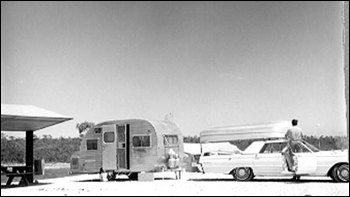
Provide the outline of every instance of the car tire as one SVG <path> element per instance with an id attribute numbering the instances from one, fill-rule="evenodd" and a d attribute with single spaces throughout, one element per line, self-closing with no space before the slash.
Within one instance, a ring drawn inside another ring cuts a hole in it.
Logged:
<path id="1" fill-rule="evenodd" d="M 331 177 L 334 181 L 339 182 L 348 182 L 349 180 L 349 165 L 347 164 L 341 164 L 343 165 L 335 166 L 332 170 Z"/>
<path id="2" fill-rule="evenodd" d="M 252 169 L 247 167 L 238 167 L 240 168 L 236 168 L 233 172 L 233 176 L 235 180 L 240 181 L 249 181 L 253 179 L 254 178 L 254 174 Z"/>

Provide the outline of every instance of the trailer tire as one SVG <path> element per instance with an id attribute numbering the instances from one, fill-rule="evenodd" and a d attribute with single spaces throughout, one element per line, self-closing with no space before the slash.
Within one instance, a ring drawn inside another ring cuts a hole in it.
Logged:
<path id="1" fill-rule="evenodd" d="M 109 181 L 115 180 L 116 175 L 113 171 L 112 173 L 108 173 L 107 178 L 108 182 Z"/>
<path id="2" fill-rule="evenodd" d="M 139 173 L 136 172 L 132 173 L 129 175 L 128 176 L 130 180 L 138 180 L 138 174 Z"/>
<path id="3" fill-rule="evenodd" d="M 98 174 L 100 175 L 100 181 L 105 182 L 111 181 L 115 179 L 116 175 L 114 172 L 102 172 Z"/>
<path id="4" fill-rule="evenodd" d="M 107 182 L 108 180 L 108 173 L 106 172 L 102 172 L 100 173 L 99 174 L 101 183 L 102 182 Z"/>

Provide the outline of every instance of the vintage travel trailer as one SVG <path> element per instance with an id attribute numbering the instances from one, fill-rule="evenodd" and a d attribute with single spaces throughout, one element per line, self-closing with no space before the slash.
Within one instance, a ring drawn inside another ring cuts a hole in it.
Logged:
<path id="1" fill-rule="evenodd" d="M 183 144 L 183 136 L 178 126 L 172 122 L 166 121 L 152 121 L 137 119 L 132 119 L 128 120 L 122 120 L 108 121 L 97 124 L 94 128 L 89 129 L 81 141 L 80 151 L 74 152 L 71 158 L 71 174 L 86 173 L 99 173 L 104 174 L 108 173 L 108 180 L 112 179 L 119 174 L 125 174 L 131 179 L 137 179 L 138 173 L 143 172 L 156 172 L 160 171 L 181 169 L 182 163 L 182 158 L 184 157 Z"/>

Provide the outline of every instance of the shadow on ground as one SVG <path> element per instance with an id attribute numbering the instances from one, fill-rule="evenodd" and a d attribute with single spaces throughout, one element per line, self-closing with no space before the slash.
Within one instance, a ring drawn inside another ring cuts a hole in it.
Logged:
<path id="1" fill-rule="evenodd" d="M 22 184 L 20 185 L 16 184 L 8 185 L 1 185 L 1 189 L 6 189 L 19 188 L 28 187 L 32 187 L 45 185 L 52 184 L 50 183 L 31 183 L 33 184 L 29 184 L 28 186 Z"/>
<path id="2" fill-rule="evenodd" d="M 251 181 L 248 182 L 276 182 L 291 183 L 295 184 L 296 183 L 337 183 L 331 180 L 314 180 L 306 179 L 308 180 L 303 179 L 299 180 L 283 179 L 254 179 Z M 211 182 L 240 182 L 233 179 L 189 179 L 188 181 L 202 182 L 206 181 Z"/>
<path id="3" fill-rule="evenodd" d="M 117 179 L 109 181 L 107 182 L 123 182 L 134 181 L 138 181 L 136 180 L 131 180 L 127 178 L 124 179 L 122 178 L 118 179 Z M 99 179 L 88 179 L 90 180 L 86 180 L 74 181 L 77 182 L 103 182 Z M 158 177 L 154 179 L 155 181 L 162 180 L 177 180 L 173 178 L 158 178 Z"/>

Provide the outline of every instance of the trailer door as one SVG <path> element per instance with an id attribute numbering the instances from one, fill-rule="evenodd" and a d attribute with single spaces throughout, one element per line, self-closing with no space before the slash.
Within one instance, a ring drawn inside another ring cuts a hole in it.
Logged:
<path id="1" fill-rule="evenodd" d="M 124 126 L 118 126 L 117 135 L 117 163 L 118 169 L 127 169 L 128 167 L 128 165 L 127 160 L 128 162 L 127 145 L 127 125 L 122 125 Z"/>
<path id="2" fill-rule="evenodd" d="M 102 164 L 103 170 L 116 170 L 117 164 L 116 166 L 117 160 L 116 141 L 116 125 L 103 125 L 102 128 Z"/>

